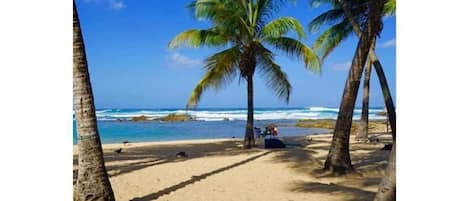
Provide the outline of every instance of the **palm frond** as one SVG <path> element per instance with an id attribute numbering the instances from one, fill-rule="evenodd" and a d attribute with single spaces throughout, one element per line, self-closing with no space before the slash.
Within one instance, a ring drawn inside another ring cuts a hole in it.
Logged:
<path id="1" fill-rule="evenodd" d="M 331 9 L 321 14 L 315 18 L 308 24 L 308 28 L 310 32 L 312 32 L 316 31 L 323 25 L 327 23 L 330 24 L 334 23 L 341 20 L 345 17 L 344 13 L 342 9 Z"/>
<path id="2" fill-rule="evenodd" d="M 323 61 L 337 46 L 349 36 L 354 33 L 351 25 L 347 19 L 344 19 L 342 22 L 335 25 L 331 27 L 322 33 L 316 40 L 313 46 L 315 50 L 319 51 L 321 54 L 321 61 Z"/>
<path id="3" fill-rule="evenodd" d="M 384 15 L 387 16 L 391 16 L 395 14 L 396 10 L 396 0 L 389 0 L 385 3 L 384 8 Z"/>
<path id="4" fill-rule="evenodd" d="M 257 57 L 258 63 L 258 68 L 260 71 L 261 75 L 264 79 L 266 81 L 266 85 L 271 89 L 272 89 L 276 96 L 280 98 L 285 98 L 286 103 L 288 104 L 292 87 L 285 72 L 281 70 L 281 68 L 278 64 L 274 62 L 273 54 L 267 49 L 262 47 L 261 52 Z"/>
<path id="5" fill-rule="evenodd" d="M 207 71 L 204 75 L 199 81 L 192 93 L 189 99 L 187 104 L 187 108 L 194 107 L 199 103 L 202 93 L 209 88 L 211 88 L 215 90 L 219 90 L 232 80 L 236 75 L 236 71 L 239 61 L 241 53 L 239 50 L 239 47 L 235 46 L 226 50 L 224 50 L 213 55 L 204 60 L 205 68 Z"/>
<path id="6" fill-rule="evenodd" d="M 295 31 L 300 39 L 305 38 L 305 33 L 299 21 L 292 17 L 282 17 L 274 20 L 273 20 L 263 27 L 263 28 L 260 33 L 262 38 L 263 37 L 279 37 L 284 35 L 290 31 Z"/>
<path id="7" fill-rule="evenodd" d="M 316 53 L 310 48 L 306 45 L 299 41 L 295 39 L 287 37 L 275 37 L 271 38 L 266 38 L 265 41 L 280 50 L 281 50 L 289 56 L 295 58 L 302 59 L 305 64 L 306 68 L 314 72 L 321 72 L 320 65 L 320 60 Z"/>
<path id="8" fill-rule="evenodd" d="M 227 39 L 220 34 L 212 30 L 206 30 L 192 29 L 183 32 L 179 34 L 172 39 L 169 44 L 168 43 L 169 48 L 177 48 L 184 45 L 188 45 L 190 47 L 201 47 L 199 46 L 217 47 L 224 46 L 228 42 Z"/>

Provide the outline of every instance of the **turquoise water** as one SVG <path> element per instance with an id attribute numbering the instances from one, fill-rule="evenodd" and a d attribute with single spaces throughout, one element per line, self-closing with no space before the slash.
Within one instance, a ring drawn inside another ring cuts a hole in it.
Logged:
<path id="1" fill-rule="evenodd" d="M 132 142 L 164 141 L 177 140 L 203 139 L 222 138 L 243 138 L 245 129 L 246 121 L 237 120 L 235 121 L 203 121 L 177 122 L 169 123 L 152 121 L 144 122 L 135 122 L 127 121 L 123 122 L 111 121 L 98 121 L 98 128 L 102 143 L 120 143 L 125 140 Z M 291 127 L 279 127 L 280 136 L 297 136 L 315 133 L 325 132 L 328 130 L 322 129 L 310 129 Z M 270 123 L 287 124 L 292 124 L 297 121 L 288 120 L 284 121 L 256 121 L 254 126 L 261 127 Z M 75 122 L 74 124 L 73 143 L 77 143 Z"/>
<path id="2" fill-rule="evenodd" d="M 188 114 L 194 117 L 197 121 L 181 122 L 160 122 L 156 121 L 138 122 L 127 121 L 133 117 L 143 115 L 150 117 L 160 117 L 165 116 L 171 113 L 185 113 L 186 111 L 182 109 L 98 109 L 96 113 L 98 120 L 98 128 L 102 143 L 120 143 L 125 140 L 133 142 L 163 141 L 180 140 L 222 138 L 243 138 L 246 122 L 246 109 L 200 109 L 187 111 Z M 326 132 L 328 130 L 322 129 L 309 129 L 292 127 L 299 119 L 335 119 L 338 112 L 338 108 L 316 107 L 309 107 L 307 108 L 266 108 L 256 109 L 254 113 L 255 122 L 255 126 L 262 128 L 266 125 L 272 123 L 278 124 L 280 136 L 299 136 L 314 133 Z M 370 119 L 374 119 L 385 118 L 377 115 L 377 113 L 384 110 L 381 108 L 370 108 Z M 73 140 L 73 144 L 77 143 L 75 123 L 74 121 Z M 354 110 L 354 119 L 358 119 L 360 114 L 360 109 Z M 125 120 L 121 122 L 115 121 L 118 119 Z"/>

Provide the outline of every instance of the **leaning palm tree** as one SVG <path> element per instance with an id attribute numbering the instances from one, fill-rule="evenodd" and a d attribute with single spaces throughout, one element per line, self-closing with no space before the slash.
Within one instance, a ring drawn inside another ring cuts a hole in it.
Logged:
<path id="1" fill-rule="evenodd" d="M 325 169 L 330 170 L 335 173 L 345 173 L 353 169 L 350 158 L 349 151 L 349 145 L 350 131 L 355 103 L 357 96 L 364 65 L 371 47 L 376 42 L 376 37 L 380 32 L 382 28 L 381 18 L 385 0 L 368 1 L 366 5 L 367 12 L 366 21 L 364 28 L 364 30 L 360 37 L 352 62 L 344 90 L 332 141 L 327 158 L 325 162 Z"/>
<path id="2" fill-rule="evenodd" d="M 108 178 L 107 172 L 104 163 L 102 148 L 98 131 L 92 89 L 88 69 L 84 43 L 76 7 L 74 0 L 73 5 L 73 84 L 74 104 L 74 108 L 78 137 L 78 175 L 74 195 L 74 200 L 82 201 L 87 200 L 94 200 L 111 201 L 115 200 L 112 188 Z"/>
<path id="3" fill-rule="evenodd" d="M 267 84 L 279 98 L 284 98 L 288 104 L 291 86 L 284 71 L 274 60 L 275 54 L 268 47 L 281 51 L 292 57 L 302 59 L 308 69 L 319 73 L 319 59 L 314 51 L 300 41 L 285 35 L 291 31 L 295 31 L 300 39 L 304 38 L 305 34 L 301 25 L 297 20 L 291 17 L 282 17 L 269 21 L 271 17 L 276 13 L 284 2 L 271 0 L 199 0 L 193 2 L 189 5 L 197 19 L 209 20 L 213 25 L 207 29 L 193 29 L 185 31 L 176 36 L 169 44 L 169 48 L 176 48 L 182 45 L 188 45 L 192 47 L 199 47 L 203 46 L 210 47 L 227 48 L 210 56 L 204 60 L 205 73 L 196 86 L 189 99 L 187 107 L 194 107 L 199 103 L 202 93 L 209 88 L 219 89 L 231 81 L 238 75 L 241 80 L 247 80 L 247 122 L 245 131 L 244 148 L 251 148 L 255 143 L 253 127 L 254 115 L 253 92 L 253 77 L 257 69 L 266 80 Z"/>
<path id="4" fill-rule="evenodd" d="M 374 201 L 395 201 L 396 199 L 396 141 L 394 141 L 391 153 L 385 173 L 381 181 L 377 192 Z"/>
<path id="5" fill-rule="evenodd" d="M 323 25 L 332 23 L 336 23 L 321 34 L 315 42 L 314 47 L 317 51 L 322 53 L 321 59 L 323 60 L 343 41 L 354 32 L 359 38 L 361 34 L 361 27 L 363 27 L 366 19 L 367 3 L 370 0 L 351 0 L 347 1 L 339 0 L 311 0 L 312 4 L 317 3 L 326 3 L 331 4 L 333 8 L 323 13 L 311 21 L 309 25 L 310 31 L 316 31 Z M 368 56 L 370 61 L 374 66 L 379 80 L 387 111 L 388 116 L 391 126 L 393 138 L 395 138 L 396 128 L 396 119 L 395 108 L 382 66 L 376 55 L 374 50 L 375 44 L 372 44 L 372 46 Z M 383 15 L 387 16 L 394 15 L 396 7 L 396 0 L 389 0 L 384 4 Z M 366 120 L 362 118 L 363 127 L 368 127 Z M 362 115 L 365 110 L 369 108 L 362 108 Z M 366 136 L 366 133 L 361 133 L 362 137 Z"/>

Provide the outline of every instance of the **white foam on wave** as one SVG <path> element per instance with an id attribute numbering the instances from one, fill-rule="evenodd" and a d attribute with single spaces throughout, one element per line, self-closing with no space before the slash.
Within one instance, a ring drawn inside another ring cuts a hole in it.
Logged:
<path id="1" fill-rule="evenodd" d="M 338 108 L 334 108 L 322 107 L 310 107 L 309 109 L 310 111 L 319 112 L 338 112 L 339 110 Z"/>
<path id="2" fill-rule="evenodd" d="M 313 112 L 287 111 L 289 110 L 278 110 L 276 111 L 256 111 L 253 117 L 257 120 L 264 120 L 287 119 L 302 119 L 315 118 L 319 116 L 319 113 Z M 227 119 L 232 120 L 246 120 L 247 118 L 246 113 L 233 113 L 225 111 L 219 112 L 210 112 L 205 111 L 201 112 L 189 112 L 189 114 L 193 116 L 198 120 L 208 121 L 225 120 Z"/>
<path id="3" fill-rule="evenodd" d="M 309 107 L 310 112 L 311 111 L 318 112 L 333 112 L 337 113 L 339 112 L 339 108 L 320 107 Z M 368 109 L 369 113 L 373 113 L 382 112 L 385 110 L 383 109 Z M 354 113 L 359 113 L 363 110 L 360 108 L 356 109 L 354 109 Z"/>
<path id="4" fill-rule="evenodd" d="M 240 120 L 247 120 L 247 110 L 243 109 L 223 110 L 190 110 L 188 111 L 180 109 L 174 110 L 145 110 L 125 111 L 121 112 L 116 109 L 109 110 L 109 109 L 96 111 L 96 114 L 99 120 L 114 120 L 118 118 L 124 118 L 128 119 L 134 117 L 144 115 L 153 118 L 162 117 L 172 113 L 186 113 L 194 117 L 198 120 L 205 121 Z M 270 120 L 289 119 L 293 120 L 308 119 L 330 119 L 336 118 L 339 110 L 338 108 L 322 107 L 308 107 L 310 108 L 298 109 L 275 109 L 269 110 L 263 109 L 254 111 L 254 118 L 257 120 Z M 386 118 L 375 114 L 384 110 L 380 109 L 370 109 L 370 119 L 384 119 Z M 354 119 L 359 118 L 362 109 L 354 109 Z"/>

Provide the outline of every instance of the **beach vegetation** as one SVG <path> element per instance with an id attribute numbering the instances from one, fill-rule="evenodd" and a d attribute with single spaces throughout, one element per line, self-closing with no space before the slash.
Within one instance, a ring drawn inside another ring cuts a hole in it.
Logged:
<path id="1" fill-rule="evenodd" d="M 255 72 L 259 72 L 264 79 L 267 85 L 277 97 L 284 99 L 288 103 L 292 88 L 287 75 L 275 61 L 275 55 L 272 49 L 282 52 L 286 55 L 303 61 L 307 69 L 316 72 L 320 72 L 320 59 L 312 49 L 300 41 L 305 38 L 305 33 L 299 21 L 291 17 L 280 17 L 272 20 L 272 18 L 286 1 L 260 0 L 243 0 L 239 1 L 227 0 L 197 0 L 191 3 L 189 7 L 197 19 L 211 21 L 211 27 L 206 29 L 191 29 L 183 32 L 174 37 L 169 44 L 169 48 L 177 48 L 184 45 L 191 47 L 216 47 L 222 50 L 206 58 L 203 63 L 205 72 L 194 89 L 187 103 L 187 108 L 197 106 L 204 91 L 208 89 L 220 90 L 239 75 L 239 81 L 245 81 L 247 93 L 247 119 L 244 142 L 244 148 L 250 148 L 255 145 L 254 132 L 254 100 L 253 79 Z M 295 33 L 300 40 L 287 36 L 289 32 Z"/>

